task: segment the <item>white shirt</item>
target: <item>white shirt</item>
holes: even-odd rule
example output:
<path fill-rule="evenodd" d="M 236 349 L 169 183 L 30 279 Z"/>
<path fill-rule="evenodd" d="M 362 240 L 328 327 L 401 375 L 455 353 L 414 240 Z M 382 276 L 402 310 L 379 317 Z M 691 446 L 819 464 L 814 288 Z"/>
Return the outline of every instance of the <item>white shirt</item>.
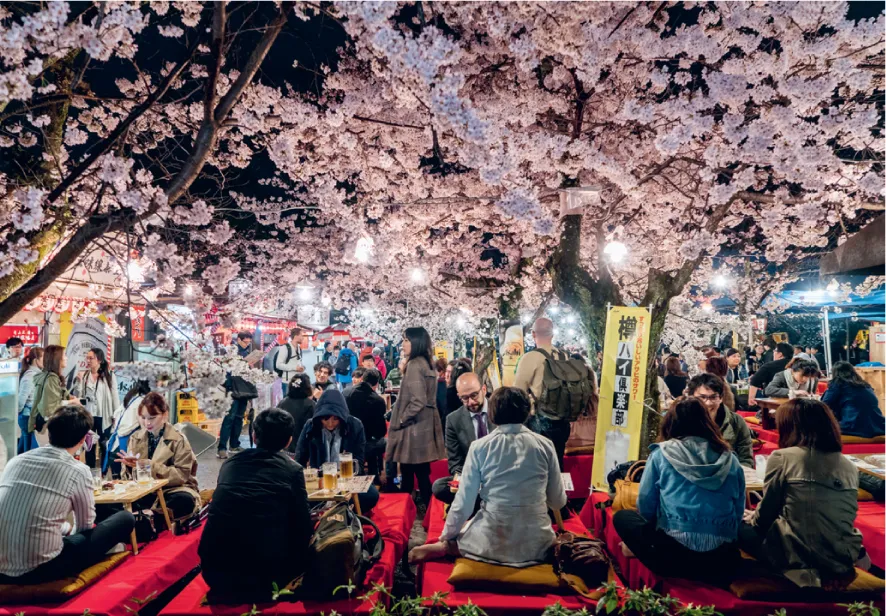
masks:
<path fill-rule="evenodd" d="M 544 561 L 555 537 L 547 509 L 561 509 L 567 501 L 555 450 L 551 441 L 518 424 L 508 424 L 498 427 L 488 435 L 473 442 L 469 448 L 458 491 L 448 514 L 441 540 L 457 540 L 459 551 L 468 558 L 518 567 L 528 566 Z M 481 510 L 471 518 L 478 494 L 482 501 Z"/>
<path fill-rule="evenodd" d="M 65 450 L 50 446 L 31 450 L 14 458 L 8 463 L 0 481 L 0 573 L 10 576 L 19 576 L 29 572 L 59 555 L 63 547 L 63 532 L 68 516 L 73 512 L 75 520 L 74 532 L 79 532 L 92 527 L 95 519 L 95 508 L 91 473 L 86 465 L 76 460 Z"/>

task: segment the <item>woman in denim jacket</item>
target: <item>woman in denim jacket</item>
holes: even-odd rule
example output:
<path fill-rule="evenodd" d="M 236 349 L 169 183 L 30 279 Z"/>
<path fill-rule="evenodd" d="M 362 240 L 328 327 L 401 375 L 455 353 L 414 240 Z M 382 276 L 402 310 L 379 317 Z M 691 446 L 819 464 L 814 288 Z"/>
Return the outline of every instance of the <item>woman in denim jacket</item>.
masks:
<path fill-rule="evenodd" d="M 635 557 L 656 574 L 665 577 L 680 577 L 716 583 L 729 580 L 739 562 L 737 538 L 745 504 L 745 479 L 742 467 L 701 402 L 695 398 L 681 398 L 676 401 L 663 419 L 660 428 L 660 443 L 653 445 L 642 476 L 637 504 L 638 511 L 624 510 L 614 513 L 614 526 L 622 541 L 622 550 L 626 557 Z"/>

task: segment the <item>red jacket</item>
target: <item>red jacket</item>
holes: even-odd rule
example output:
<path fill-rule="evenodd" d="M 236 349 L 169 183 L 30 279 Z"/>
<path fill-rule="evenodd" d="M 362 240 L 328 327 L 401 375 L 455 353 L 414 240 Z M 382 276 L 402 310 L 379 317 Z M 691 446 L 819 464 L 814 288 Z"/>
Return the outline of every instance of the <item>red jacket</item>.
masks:
<path fill-rule="evenodd" d="M 385 363 L 381 356 L 374 356 L 374 360 L 377 368 L 381 373 L 382 379 L 386 379 L 387 372 L 387 368 Z"/>

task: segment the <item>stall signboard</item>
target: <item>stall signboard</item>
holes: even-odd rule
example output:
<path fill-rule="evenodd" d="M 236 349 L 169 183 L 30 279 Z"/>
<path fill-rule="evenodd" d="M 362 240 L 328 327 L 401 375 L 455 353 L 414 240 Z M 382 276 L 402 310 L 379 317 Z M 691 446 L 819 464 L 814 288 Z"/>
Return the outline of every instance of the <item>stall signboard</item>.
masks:
<path fill-rule="evenodd" d="M 518 363 L 524 354 L 524 334 L 522 325 L 515 320 L 514 322 L 506 322 L 502 324 L 501 333 L 501 344 L 500 344 L 502 359 L 502 386 L 513 386 Z"/>
<path fill-rule="evenodd" d="M 650 313 L 646 308 L 614 307 L 608 312 L 605 336 L 594 456 L 592 472 L 592 484 L 595 489 L 608 491 L 607 474 L 620 464 L 639 457 L 644 405 L 650 329 Z"/>
<path fill-rule="evenodd" d="M 451 360 L 453 355 L 451 343 L 447 340 L 436 340 L 434 348 L 434 354 L 435 358 L 443 359 L 447 362 Z"/>
<path fill-rule="evenodd" d="M 9 339 L 16 337 L 21 339 L 25 345 L 33 345 L 39 343 L 39 327 L 28 325 L 5 325 L 0 327 L 0 341 L 4 342 Z"/>
<path fill-rule="evenodd" d="M 131 338 L 133 342 L 145 342 L 146 314 L 145 310 L 135 308 L 132 312 L 134 313 L 131 319 Z"/>

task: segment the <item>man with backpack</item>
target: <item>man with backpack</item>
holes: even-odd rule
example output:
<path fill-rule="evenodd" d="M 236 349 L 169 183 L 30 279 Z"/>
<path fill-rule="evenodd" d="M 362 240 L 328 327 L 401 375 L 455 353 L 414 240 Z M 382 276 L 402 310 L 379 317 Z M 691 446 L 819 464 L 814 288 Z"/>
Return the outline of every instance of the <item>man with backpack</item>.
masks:
<path fill-rule="evenodd" d="M 561 471 L 567 441 L 570 436 L 571 423 L 591 407 L 593 393 L 592 372 L 583 361 L 573 359 L 567 354 L 553 347 L 553 321 L 543 317 L 536 320 L 531 331 L 536 348 L 522 356 L 515 375 L 514 386 L 527 392 L 534 408 L 526 425 L 533 431 L 550 439 L 554 445 Z"/>
<path fill-rule="evenodd" d="M 358 368 L 358 356 L 356 352 L 356 345 L 352 340 L 342 349 L 334 366 L 335 376 L 340 390 L 344 389 L 352 383 L 354 370 Z"/>
<path fill-rule="evenodd" d="M 289 342 L 277 348 L 276 352 L 275 367 L 275 372 L 281 377 L 283 384 L 283 394 L 285 397 L 287 390 L 287 385 L 294 375 L 305 370 L 302 360 L 301 345 L 304 337 L 301 329 L 297 327 L 291 330 Z"/>

